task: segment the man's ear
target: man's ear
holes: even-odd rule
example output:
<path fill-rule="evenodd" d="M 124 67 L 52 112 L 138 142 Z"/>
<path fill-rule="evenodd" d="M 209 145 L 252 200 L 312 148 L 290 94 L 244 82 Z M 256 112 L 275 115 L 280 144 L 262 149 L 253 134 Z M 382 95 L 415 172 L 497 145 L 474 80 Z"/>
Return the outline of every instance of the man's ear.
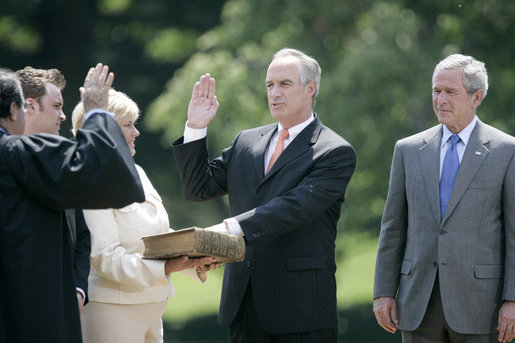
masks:
<path fill-rule="evenodd" d="M 37 102 L 37 100 L 33 98 L 26 98 L 25 100 L 27 105 L 26 113 L 26 114 L 31 115 L 35 113 L 39 105 Z"/>
<path fill-rule="evenodd" d="M 307 85 L 306 86 L 306 95 L 310 98 L 312 98 L 316 92 L 316 88 L 317 86 L 316 81 L 312 81 Z"/>
<path fill-rule="evenodd" d="M 19 108 L 15 102 L 12 102 L 10 108 L 10 112 L 9 119 L 12 121 L 16 121 L 18 118 L 18 110 Z"/>
<path fill-rule="evenodd" d="M 473 108 L 477 108 L 481 103 L 483 99 L 484 95 L 484 94 L 483 90 L 478 90 L 473 94 L 472 98 L 473 102 Z"/>

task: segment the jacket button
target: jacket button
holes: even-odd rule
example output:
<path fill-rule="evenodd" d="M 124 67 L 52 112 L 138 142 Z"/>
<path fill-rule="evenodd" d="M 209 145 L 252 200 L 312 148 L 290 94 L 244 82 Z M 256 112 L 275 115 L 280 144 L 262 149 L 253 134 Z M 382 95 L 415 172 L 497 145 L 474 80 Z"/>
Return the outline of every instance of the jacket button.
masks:
<path fill-rule="evenodd" d="M 438 263 L 437 262 L 433 262 L 433 265 L 434 267 L 438 267 Z"/>
<path fill-rule="evenodd" d="M 246 261 L 246 265 L 249 269 L 251 266 L 251 261 Z"/>

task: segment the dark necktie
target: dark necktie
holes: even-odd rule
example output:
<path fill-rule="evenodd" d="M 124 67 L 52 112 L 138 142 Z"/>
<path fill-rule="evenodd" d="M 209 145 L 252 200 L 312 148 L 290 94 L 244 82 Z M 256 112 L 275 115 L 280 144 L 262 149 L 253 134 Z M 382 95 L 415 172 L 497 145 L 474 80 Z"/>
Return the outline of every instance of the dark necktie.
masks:
<path fill-rule="evenodd" d="M 456 145 L 460 140 L 460 137 L 455 134 L 451 136 L 451 146 L 448 148 L 444 158 L 441 176 L 440 181 L 440 195 L 441 215 L 441 219 L 443 219 L 455 181 L 458 171 L 460 164 L 458 155 Z"/>
<path fill-rule="evenodd" d="M 284 149 L 284 140 L 288 138 L 289 137 L 289 133 L 287 129 L 284 129 L 279 132 L 278 139 L 276 143 L 275 149 L 271 158 L 267 169 L 264 175 L 268 174 L 268 173 L 279 157 L 283 151 Z"/>

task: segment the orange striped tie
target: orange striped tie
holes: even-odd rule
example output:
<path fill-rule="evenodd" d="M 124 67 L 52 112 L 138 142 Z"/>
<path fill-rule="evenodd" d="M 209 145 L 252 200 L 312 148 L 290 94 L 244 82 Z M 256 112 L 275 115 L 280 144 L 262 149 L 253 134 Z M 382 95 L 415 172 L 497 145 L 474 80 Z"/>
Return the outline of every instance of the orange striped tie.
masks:
<path fill-rule="evenodd" d="M 268 174 L 268 173 L 279 157 L 283 151 L 284 149 L 284 140 L 288 138 L 289 137 L 289 133 L 287 129 L 286 129 L 279 131 L 278 139 L 276 143 L 275 149 L 271 158 L 267 169 L 265 175 Z"/>

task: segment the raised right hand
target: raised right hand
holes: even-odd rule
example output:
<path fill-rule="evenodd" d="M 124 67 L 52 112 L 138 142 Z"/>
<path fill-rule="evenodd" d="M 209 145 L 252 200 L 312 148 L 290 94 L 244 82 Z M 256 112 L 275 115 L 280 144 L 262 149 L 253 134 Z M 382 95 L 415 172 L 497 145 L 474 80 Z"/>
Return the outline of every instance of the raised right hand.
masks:
<path fill-rule="evenodd" d="M 188 126 L 195 129 L 202 129 L 206 127 L 215 116 L 219 106 L 215 92 L 215 79 L 211 77 L 208 72 L 200 77 L 199 81 L 195 83 L 191 99 L 188 108 Z"/>
<path fill-rule="evenodd" d="M 80 88 L 81 98 L 83 103 L 84 109 L 86 113 L 93 109 L 102 109 L 106 110 L 108 105 L 108 92 L 112 85 L 114 78 L 114 74 L 109 72 L 109 67 L 98 63 L 96 67 L 90 69 L 85 79 L 83 87 Z"/>

